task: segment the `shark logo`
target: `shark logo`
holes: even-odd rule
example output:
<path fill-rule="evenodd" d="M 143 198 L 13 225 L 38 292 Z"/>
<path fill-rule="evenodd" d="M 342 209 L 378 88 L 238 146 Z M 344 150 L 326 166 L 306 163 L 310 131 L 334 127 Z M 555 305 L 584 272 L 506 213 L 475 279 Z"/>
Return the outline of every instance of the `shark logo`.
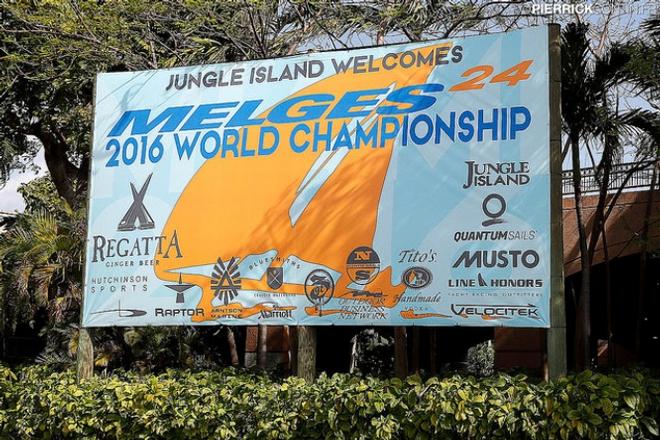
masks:
<path fill-rule="evenodd" d="M 155 227 L 154 221 L 144 205 L 143 201 L 153 173 L 149 175 L 139 191 L 137 191 L 133 183 L 131 181 L 130 186 L 133 198 L 133 202 L 119 223 L 117 229 L 119 231 L 132 231 L 136 229 L 136 220 L 139 225 L 137 228 L 142 230 L 151 229 Z"/>

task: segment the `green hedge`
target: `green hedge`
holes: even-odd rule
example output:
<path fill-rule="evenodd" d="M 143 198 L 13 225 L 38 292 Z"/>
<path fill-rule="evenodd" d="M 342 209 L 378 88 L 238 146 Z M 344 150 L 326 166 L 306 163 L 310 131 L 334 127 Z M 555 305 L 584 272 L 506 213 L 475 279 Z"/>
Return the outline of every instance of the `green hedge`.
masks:
<path fill-rule="evenodd" d="M 42 367 L 29 367 L 16 372 L 0 367 L 0 436 L 9 439 L 82 439 L 348 439 L 445 439 L 656 438 L 660 408 L 660 381 L 637 373 L 625 375 L 604 375 L 587 372 L 548 383 L 532 384 L 523 376 L 498 375 L 487 379 L 456 376 L 425 381 L 413 376 L 406 381 L 351 377 L 347 375 L 323 376 L 311 386 L 294 377 L 279 381 L 262 376 L 227 370 L 199 373 L 173 371 L 160 375 L 139 376 L 132 373 L 95 378 L 78 385 L 73 372 L 53 373 Z"/>

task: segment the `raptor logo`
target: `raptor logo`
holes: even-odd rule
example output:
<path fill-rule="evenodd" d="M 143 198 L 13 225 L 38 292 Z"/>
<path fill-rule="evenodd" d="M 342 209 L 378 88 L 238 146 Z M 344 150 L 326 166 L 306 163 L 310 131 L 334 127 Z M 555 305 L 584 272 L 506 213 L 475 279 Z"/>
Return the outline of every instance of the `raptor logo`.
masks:
<path fill-rule="evenodd" d="M 220 257 L 213 269 L 211 283 L 211 287 L 214 292 L 216 298 L 223 301 L 224 305 L 226 305 L 234 298 L 238 295 L 238 291 L 241 287 L 241 281 L 240 274 L 236 257 L 232 257 L 226 266 Z"/>
<path fill-rule="evenodd" d="M 185 303 L 184 292 L 195 286 L 191 284 L 184 284 L 182 281 L 182 276 L 179 272 L 179 277 L 178 284 L 166 284 L 165 287 L 169 288 L 177 293 L 176 303 Z"/>

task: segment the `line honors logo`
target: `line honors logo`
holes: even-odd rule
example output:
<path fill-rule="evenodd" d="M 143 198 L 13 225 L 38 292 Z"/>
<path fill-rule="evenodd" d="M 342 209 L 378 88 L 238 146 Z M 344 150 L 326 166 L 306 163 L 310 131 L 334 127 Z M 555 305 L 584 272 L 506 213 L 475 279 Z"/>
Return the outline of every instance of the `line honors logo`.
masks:
<path fill-rule="evenodd" d="M 238 295 L 238 291 L 241 287 L 241 282 L 240 273 L 236 257 L 232 257 L 227 265 L 219 258 L 214 266 L 211 279 L 211 287 L 214 292 L 215 297 L 220 300 L 226 305 L 234 298 Z"/>
<path fill-rule="evenodd" d="M 138 224 L 137 228 L 141 230 L 152 229 L 156 226 L 153 219 L 146 208 L 143 201 L 153 174 L 151 172 L 139 191 L 137 191 L 132 181 L 130 185 L 133 198 L 133 202 L 119 223 L 117 229 L 119 231 L 132 231 L 136 229 L 136 221 Z"/>
<path fill-rule="evenodd" d="M 378 254 L 371 248 L 366 246 L 362 246 L 354 249 L 349 255 L 346 263 L 347 273 L 350 279 L 357 284 L 361 285 L 365 285 L 373 281 L 379 273 L 380 265 L 380 260 Z"/>

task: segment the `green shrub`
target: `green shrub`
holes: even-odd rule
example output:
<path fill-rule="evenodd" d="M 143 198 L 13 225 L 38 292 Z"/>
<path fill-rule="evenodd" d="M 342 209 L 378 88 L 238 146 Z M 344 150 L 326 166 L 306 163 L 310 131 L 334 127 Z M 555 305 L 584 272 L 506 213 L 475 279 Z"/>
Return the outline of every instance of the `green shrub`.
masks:
<path fill-rule="evenodd" d="M 10 439 L 340 439 L 543 439 L 605 438 L 620 439 L 656 437 L 660 406 L 660 381 L 640 373 L 603 375 L 587 372 L 547 383 L 532 384 L 523 376 L 496 375 L 483 379 L 457 376 L 423 381 L 414 376 L 406 380 L 365 378 L 344 375 L 322 376 L 312 385 L 294 377 L 278 381 L 266 377 L 230 369 L 198 373 L 172 371 L 159 375 L 140 376 L 134 373 L 123 373 L 76 383 L 74 372 L 54 373 L 46 368 L 37 366 L 14 371 L 0 366 L 0 437 Z"/>

